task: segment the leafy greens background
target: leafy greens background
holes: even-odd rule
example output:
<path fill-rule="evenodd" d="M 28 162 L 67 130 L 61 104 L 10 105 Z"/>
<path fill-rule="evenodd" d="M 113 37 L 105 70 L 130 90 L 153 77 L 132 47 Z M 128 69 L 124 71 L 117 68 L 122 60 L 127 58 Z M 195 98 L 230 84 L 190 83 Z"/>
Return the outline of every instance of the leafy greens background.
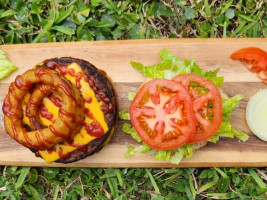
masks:
<path fill-rule="evenodd" d="M 104 0 L 89 0 L 81 1 L 53 0 L 49 1 L 35 0 L 24 1 L 20 0 L 0 0 L 0 44 L 71 41 L 129 39 L 199 37 L 267 37 L 267 1 L 245 0 L 232 1 L 209 0 L 192 0 L 188 1 L 172 0 L 151 1 L 133 0 L 120 1 Z M 213 168 L 161 169 L 116 169 L 54 168 L 20 167 L 0 166 L 0 199 L 119 199 L 150 199 L 159 200 L 166 199 L 170 200 L 181 199 L 267 199 L 266 187 L 267 175 L 267 168 Z"/>

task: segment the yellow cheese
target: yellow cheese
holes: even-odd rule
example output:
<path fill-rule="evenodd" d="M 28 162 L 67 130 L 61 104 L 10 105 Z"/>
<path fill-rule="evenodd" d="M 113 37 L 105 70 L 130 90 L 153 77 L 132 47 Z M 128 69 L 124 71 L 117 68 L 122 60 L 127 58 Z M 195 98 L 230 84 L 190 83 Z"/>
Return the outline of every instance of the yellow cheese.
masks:
<path fill-rule="evenodd" d="M 101 109 L 102 102 L 98 102 L 94 92 L 87 82 L 82 78 L 80 82 L 81 86 L 80 90 L 82 95 L 84 99 L 91 97 L 93 102 L 89 103 L 85 102 L 85 108 L 88 108 L 93 115 L 94 119 L 100 124 L 103 129 L 105 134 L 108 130 L 108 126 L 105 120 L 104 115 Z M 67 143 L 62 143 L 64 144 L 59 144 L 55 146 L 55 151 L 50 152 L 46 151 L 39 151 L 40 155 L 44 158 L 47 163 L 50 163 L 60 158 L 59 155 L 59 150 L 64 154 L 70 153 L 78 148 L 71 146 Z M 82 144 L 86 145 L 87 144 L 96 138 L 90 135 L 86 132 L 85 127 L 82 127 L 79 134 L 78 132 L 74 137 L 74 144 Z M 58 112 L 59 108 L 54 105 L 49 98 L 44 98 L 43 102 L 47 108 L 49 112 L 53 114 L 53 118 L 56 119 L 58 116 Z M 73 63 L 68 66 L 68 69 L 73 69 L 77 73 L 82 72 L 81 67 L 77 63 Z M 71 76 L 68 74 L 64 76 L 74 84 L 76 84 L 76 77 Z M 52 122 L 40 116 L 42 123 L 47 126 L 53 123 Z M 85 123 L 90 124 L 93 120 L 86 116 L 85 117 Z M 27 118 L 24 113 L 23 122 L 28 124 Z"/>

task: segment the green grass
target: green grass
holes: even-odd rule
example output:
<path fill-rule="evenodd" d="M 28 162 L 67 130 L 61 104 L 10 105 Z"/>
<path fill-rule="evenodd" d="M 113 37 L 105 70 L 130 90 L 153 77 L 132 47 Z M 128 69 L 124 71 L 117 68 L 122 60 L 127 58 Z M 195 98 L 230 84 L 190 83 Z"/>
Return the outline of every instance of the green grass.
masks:
<path fill-rule="evenodd" d="M 177 0 L 163 1 L 142 1 L 138 0 L 116 1 L 106 0 L 68 1 L 62 0 L 52 1 L 30 0 L 26 2 L 13 0 L 0 0 L 0 44 L 7 44 L 41 42 L 97 40 L 132 39 L 159 38 L 202 37 L 267 37 L 267 5 L 264 1 L 248 0 L 242 0 L 236 1 L 230 0 L 226 2 L 218 0 L 211 1 L 205 0 L 201 1 L 193 0 L 186 2 Z M 0 166 L 0 199 L 76 199 L 80 197 L 87 199 L 153 199 L 158 200 L 167 199 L 171 200 L 182 199 L 267 199 L 266 187 L 267 177 L 267 168 L 209 168 L 167 169 L 113 169 L 57 168 L 18 167 Z"/>

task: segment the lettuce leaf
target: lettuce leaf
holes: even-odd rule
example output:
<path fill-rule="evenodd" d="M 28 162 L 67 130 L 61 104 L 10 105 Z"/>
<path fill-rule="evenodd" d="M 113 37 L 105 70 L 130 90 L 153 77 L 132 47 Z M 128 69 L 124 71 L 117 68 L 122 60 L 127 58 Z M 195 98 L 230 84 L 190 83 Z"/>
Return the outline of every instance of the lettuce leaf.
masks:
<path fill-rule="evenodd" d="M 0 79 L 2 79 L 6 77 L 14 71 L 17 70 L 17 67 L 7 59 L 6 55 L 4 51 L 0 50 Z"/>
<path fill-rule="evenodd" d="M 155 156 L 155 160 L 159 160 L 159 161 L 163 160 L 167 160 L 168 161 L 170 159 L 172 151 L 171 153 L 171 150 L 165 150 L 167 151 L 159 150 L 158 150 Z"/>
<path fill-rule="evenodd" d="M 162 49 L 159 53 L 159 55 L 162 61 L 160 63 L 148 66 L 144 66 L 143 64 L 131 61 L 132 66 L 138 70 L 144 75 L 150 78 L 160 78 L 171 79 L 177 75 L 182 74 L 191 73 L 199 75 L 208 79 L 218 86 L 222 86 L 224 78 L 222 77 L 218 77 L 217 74 L 219 70 L 219 68 L 218 68 L 213 71 L 205 71 L 200 68 L 195 62 L 194 59 L 188 60 L 181 60 L 179 59 L 174 55 L 165 49 Z"/>
<path fill-rule="evenodd" d="M 133 100 L 136 94 L 137 93 L 132 92 L 128 92 L 128 100 Z"/>
<path fill-rule="evenodd" d="M 130 116 L 127 110 L 120 110 L 119 113 L 119 118 L 125 120 L 130 120 Z"/>
<path fill-rule="evenodd" d="M 172 157 L 171 156 L 170 162 L 173 164 L 179 164 L 183 157 L 184 158 L 191 158 L 193 154 L 193 144 L 186 144 L 176 149 L 176 151 Z"/>
<path fill-rule="evenodd" d="M 136 132 L 134 128 L 131 124 L 127 123 L 124 123 L 122 126 L 122 131 L 130 135 L 132 135 L 130 136 L 138 142 L 142 142 L 141 138 L 139 136 Z"/>

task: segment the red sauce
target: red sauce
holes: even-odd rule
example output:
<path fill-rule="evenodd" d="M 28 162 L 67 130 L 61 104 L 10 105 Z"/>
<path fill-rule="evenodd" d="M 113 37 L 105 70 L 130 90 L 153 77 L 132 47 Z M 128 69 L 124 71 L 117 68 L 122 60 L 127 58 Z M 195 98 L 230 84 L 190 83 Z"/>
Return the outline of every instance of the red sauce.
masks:
<path fill-rule="evenodd" d="M 56 152 L 56 149 L 54 145 L 53 147 L 52 147 L 46 151 L 49 152 L 47 153 L 52 154 L 54 152 Z"/>
<path fill-rule="evenodd" d="M 85 145 L 86 144 L 78 143 L 67 143 L 71 146 L 74 147 L 79 148 L 79 149 L 84 147 Z"/>
<path fill-rule="evenodd" d="M 92 88 L 95 94 L 96 93 L 97 95 L 98 91 L 97 87 L 93 86 Z"/>
<path fill-rule="evenodd" d="M 85 115 L 91 119 L 94 119 L 93 115 L 88 108 L 85 108 Z"/>
<path fill-rule="evenodd" d="M 72 126 L 71 128 L 68 123 L 66 121 L 62 115 L 62 114 L 59 109 L 58 117 L 59 116 L 61 120 L 65 125 L 67 127 L 71 130 L 72 130 Z"/>
<path fill-rule="evenodd" d="M 102 105 L 100 108 L 104 114 L 107 114 L 109 111 L 107 106 L 106 105 Z"/>
<path fill-rule="evenodd" d="M 64 75 L 68 74 L 69 71 L 67 67 L 65 66 L 58 66 L 58 68 L 61 74 Z"/>
<path fill-rule="evenodd" d="M 33 116 L 30 111 L 30 108 L 29 110 L 27 106 L 26 109 L 26 116 L 30 118 L 34 117 Z"/>
<path fill-rule="evenodd" d="M 77 73 L 76 78 L 76 85 L 78 89 L 81 89 L 81 83 L 80 82 L 83 77 L 83 73 L 82 72 L 78 72 L 80 73 Z"/>
<path fill-rule="evenodd" d="M 23 135 L 26 140 L 29 145 L 30 143 L 30 146 L 35 148 L 39 148 L 39 145 L 37 145 L 29 139 L 27 135 L 27 131 L 23 128 L 22 129 Z"/>
<path fill-rule="evenodd" d="M 18 134 L 17 129 L 14 123 L 12 121 L 12 127 L 14 134 L 14 138 L 18 143 L 22 143 L 21 142 L 18 137 Z M 23 134 L 24 134 L 24 133 L 23 132 Z"/>
<path fill-rule="evenodd" d="M 101 100 L 104 100 L 106 97 L 105 93 L 101 91 L 100 92 L 99 90 L 98 95 Z"/>
<path fill-rule="evenodd" d="M 105 76 L 107 76 L 107 73 L 103 70 L 98 70 Z"/>
<path fill-rule="evenodd" d="M 71 154 L 69 153 L 63 153 L 63 149 L 61 147 L 58 153 L 60 158 L 63 159 L 69 158 Z"/>
<path fill-rule="evenodd" d="M 40 103 L 41 102 L 35 101 L 31 98 L 33 97 L 31 96 L 29 100 L 30 103 L 36 106 L 38 106 Z"/>
<path fill-rule="evenodd" d="M 47 147 L 46 146 L 41 139 L 37 131 L 35 134 L 36 140 L 37 138 L 39 148 L 37 149 L 43 150 Z"/>
<path fill-rule="evenodd" d="M 90 78 L 87 74 L 84 74 L 84 78 L 86 82 L 89 82 Z"/>
<path fill-rule="evenodd" d="M 55 129 L 51 124 L 49 127 L 50 130 L 55 136 L 66 139 L 68 136 L 68 135 L 63 134 L 55 130 Z"/>
<path fill-rule="evenodd" d="M 50 77 L 51 78 L 51 82 L 54 82 L 54 78 L 52 74 L 48 71 L 47 72 L 47 68 L 42 68 L 38 71 L 39 70 L 35 71 L 35 75 L 41 80 L 43 80 L 42 77 L 42 76 L 46 75 Z"/>
<path fill-rule="evenodd" d="M 65 66 L 59 66 L 58 68 L 61 74 L 64 75 L 69 74 L 71 76 L 76 77 L 76 85 L 78 89 L 81 89 L 81 84 L 80 82 L 83 77 L 84 77 L 82 72 L 75 73 L 75 70 L 73 68 L 69 69 Z"/>
<path fill-rule="evenodd" d="M 9 96 L 7 96 L 4 101 L 3 106 L 3 112 L 9 119 L 18 118 L 18 117 L 17 113 L 12 112 L 11 110 L 13 107 L 10 101 Z"/>
<path fill-rule="evenodd" d="M 59 88 L 63 90 L 65 94 L 71 98 L 72 100 L 76 102 L 76 99 L 73 97 L 68 88 L 67 88 L 63 85 L 61 84 L 59 84 L 55 87 L 58 89 Z"/>
<path fill-rule="evenodd" d="M 9 88 L 9 92 L 11 92 L 16 101 L 19 102 L 22 100 L 16 95 L 14 83 L 11 83 L 10 87 Z"/>
<path fill-rule="evenodd" d="M 88 151 L 87 145 L 83 146 L 85 147 L 79 148 L 80 151 L 84 152 L 84 153 Z"/>
<path fill-rule="evenodd" d="M 54 142 L 47 140 L 47 139 L 44 135 L 42 129 L 38 129 L 38 131 L 45 142 L 49 144 L 54 144 Z"/>
<path fill-rule="evenodd" d="M 71 118 L 72 122 L 75 123 L 76 121 L 76 114 L 74 113 L 67 112 L 66 110 L 62 109 L 60 109 L 59 112 L 60 113 L 66 116 Z"/>
<path fill-rule="evenodd" d="M 45 65 L 49 68 L 53 69 L 53 70 L 57 67 L 59 66 L 57 62 L 49 60 L 50 61 L 45 60 L 47 61 L 44 61 Z"/>
<path fill-rule="evenodd" d="M 41 157 L 40 152 L 38 151 L 36 151 L 35 154 L 36 157 Z"/>
<path fill-rule="evenodd" d="M 49 98 L 52 102 L 53 104 L 60 108 L 61 106 L 62 108 L 62 100 L 59 98 L 53 95 L 52 94 Z"/>
<path fill-rule="evenodd" d="M 53 114 L 49 112 L 45 105 L 43 103 L 40 107 L 39 112 L 42 117 L 45 118 L 54 123 L 55 121 L 55 119 L 53 119 Z"/>
<path fill-rule="evenodd" d="M 32 84 L 29 82 L 24 82 L 21 75 L 18 75 L 15 80 L 15 84 L 17 88 L 23 91 L 28 91 Z"/>
<path fill-rule="evenodd" d="M 86 144 L 78 143 L 74 143 L 74 139 L 72 138 L 70 138 L 65 142 L 69 143 L 67 144 L 73 147 L 79 148 L 79 149 L 83 148 Z"/>
<path fill-rule="evenodd" d="M 100 138 L 104 135 L 104 131 L 100 124 L 95 120 L 90 124 L 85 124 L 85 129 L 90 136 L 94 136 L 95 137 Z"/>
<path fill-rule="evenodd" d="M 88 103 L 92 103 L 92 99 L 93 98 L 89 97 L 85 99 L 85 102 Z"/>
<path fill-rule="evenodd" d="M 47 85 L 41 85 L 39 84 L 35 87 L 38 89 L 39 89 L 42 94 L 46 95 L 47 93 L 48 91 L 49 93 L 49 89 Z"/>
<path fill-rule="evenodd" d="M 93 79 L 89 79 L 88 81 L 91 88 L 95 87 L 95 83 Z"/>
<path fill-rule="evenodd" d="M 113 103 L 109 103 L 108 106 L 109 111 L 115 110 L 114 109 L 114 104 Z"/>

